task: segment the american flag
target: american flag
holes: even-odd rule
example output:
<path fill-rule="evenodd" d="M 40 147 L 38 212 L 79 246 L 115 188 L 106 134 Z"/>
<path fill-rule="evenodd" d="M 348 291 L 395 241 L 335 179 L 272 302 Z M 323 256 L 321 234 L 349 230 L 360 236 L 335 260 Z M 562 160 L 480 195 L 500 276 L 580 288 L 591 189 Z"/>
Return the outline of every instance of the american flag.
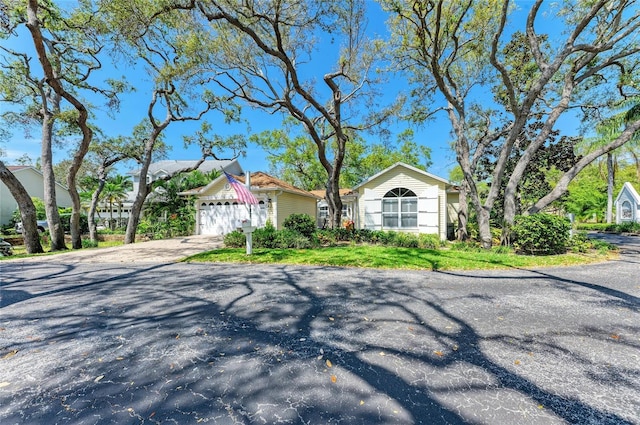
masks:
<path fill-rule="evenodd" d="M 224 173 L 229 183 L 236 193 L 238 199 L 241 203 L 250 204 L 258 204 L 259 202 L 256 197 L 252 194 L 246 186 L 238 181 L 232 176 L 223 170 Z"/>

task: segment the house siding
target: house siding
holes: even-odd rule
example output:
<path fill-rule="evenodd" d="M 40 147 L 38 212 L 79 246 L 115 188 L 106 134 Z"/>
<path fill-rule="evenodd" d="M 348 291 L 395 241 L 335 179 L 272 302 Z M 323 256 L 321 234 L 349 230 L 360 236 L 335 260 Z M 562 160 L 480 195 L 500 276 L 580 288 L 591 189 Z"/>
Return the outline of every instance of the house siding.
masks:
<path fill-rule="evenodd" d="M 277 198 L 277 211 L 276 220 L 273 221 L 277 229 L 282 229 L 284 220 L 292 214 L 307 214 L 316 220 L 317 201 L 315 198 L 307 197 L 285 192 L 282 192 Z"/>
<path fill-rule="evenodd" d="M 43 176 L 38 172 L 31 168 L 25 168 L 13 172 L 15 176 L 25 188 L 30 197 L 34 197 L 44 199 L 44 185 Z M 13 213 L 18 207 L 18 202 L 14 199 L 7 186 L 0 182 L 0 224 L 6 224 L 10 222 Z M 60 184 L 56 184 L 56 199 L 58 207 L 68 207 L 72 205 L 71 198 L 67 189 Z"/>
<path fill-rule="evenodd" d="M 411 190 L 418 196 L 418 224 L 417 233 L 437 233 L 442 239 L 446 239 L 447 211 L 447 197 L 445 184 L 438 180 L 403 167 L 396 167 L 388 172 L 366 183 L 358 189 L 361 196 L 358 208 L 359 221 L 363 228 L 380 229 L 381 223 L 377 216 L 381 211 L 380 203 L 385 194 L 390 190 L 401 187 Z"/>

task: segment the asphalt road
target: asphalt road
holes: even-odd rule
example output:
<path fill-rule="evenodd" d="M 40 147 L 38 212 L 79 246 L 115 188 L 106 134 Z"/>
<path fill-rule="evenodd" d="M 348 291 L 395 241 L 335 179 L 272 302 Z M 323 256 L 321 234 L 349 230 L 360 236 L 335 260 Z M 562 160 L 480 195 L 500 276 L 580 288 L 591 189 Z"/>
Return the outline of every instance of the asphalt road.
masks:
<path fill-rule="evenodd" d="M 619 261 L 579 267 L 489 272 L 410 272 L 310 267 L 233 265 L 161 262 L 91 262 L 57 256 L 35 261 L 0 262 L 0 424 L 545 424 L 640 424 L 640 255 L 633 249 L 638 240 L 631 239 Z"/>

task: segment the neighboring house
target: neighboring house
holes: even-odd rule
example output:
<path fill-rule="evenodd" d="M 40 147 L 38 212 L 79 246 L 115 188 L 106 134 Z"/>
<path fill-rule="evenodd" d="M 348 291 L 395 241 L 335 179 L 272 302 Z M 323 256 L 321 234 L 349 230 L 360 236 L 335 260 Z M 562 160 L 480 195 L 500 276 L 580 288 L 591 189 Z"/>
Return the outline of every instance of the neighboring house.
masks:
<path fill-rule="evenodd" d="M 630 222 L 640 222 L 640 196 L 633 186 L 627 181 L 623 186 L 615 201 L 616 209 L 616 224 L 620 224 Z"/>
<path fill-rule="evenodd" d="M 109 211 L 109 205 L 105 202 L 101 202 L 99 209 L 99 215 L 103 220 L 108 219 L 111 215 L 127 220 L 139 188 L 141 178 L 140 169 L 129 171 L 128 174 L 132 176 L 132 190 L 128 192 L 125 200 L 120 204 L 114 204 L 112 207 L 113 211 Z M 153 182 L 169 175 L 173 174 L 177 171 L 193 166 L 197 161 L 195 160 L 164 160 L 150 164 L 146 178 L 146 182 Z M 223 169 L 232 174 L 243 174 L 243 169 L 235 158 L 234 160 L 206 160 L 197 169 L 205 174 L 214 170 L 220 171 Z M 154 193 L 150 193 L 145 202 L 153 202 Z"/>
<path fill-rule="evenodd" d="M 44 178 L 41 172 L 32 166 L 9 166 L 7 167 L 21 183 L 25 188 L 30 197 L 44 199 Z M 13 213 L 19 206 L 4 183 L 0 182 L 0 224 L 5 225 L 10 223 Z M 56 200 L 59 207 L 72 207 L 71 197 L 67 188 L 63 185 L 56 182 Z"/>
<path fill-rule="evenodd" d="M 253 226 L 264 227 L 267 221 L 271 221 L 276 229 L 282 229 L 284 220 L 293 213 L 306 213 L 315 219 L 318 197 L 307 191 L 298 188 L 274 177 L 262 172 L 251 173 L 249 181 L 250 190 L 259 201 L 258 205 L 247 205 L 239 203 L 235 192 L 224 175 L 219 176 L 206 186 L 181 193 L 181 195 L 196 195 L 196 234 L 209 235 L 223 235 L 240 228 L 243 221 L 249 220 Z M 245 183 L 245 176 L 233 175 L 239 182 Z"/>
<path fill-rule="evenodd" d="M 342 202 L 342 217 L 343 223 L 356 220 L 354 213 L 357 213 L 357 194 L 350 189 L 340 189 L 339 191 Z M 327 228 L 330 220 L 328 212 L 329 209 L 326 200 L 326 190 L 314 190 L 310 192 L 320 198 L 322 198 L 318 201 L 317 212 L 317 224 L 318 228 Z"/>
<path fill-rule="evenodd" d="M 438 234 L 442 240 L 452 237 L 454 225 L 457 220 L 458 192 L 447 180 L 403 163 L 397 163 L 373 176 L 354 188 L 352 192 L 357 195 L 357 202 L 355 227 L 364 229 Z"/>

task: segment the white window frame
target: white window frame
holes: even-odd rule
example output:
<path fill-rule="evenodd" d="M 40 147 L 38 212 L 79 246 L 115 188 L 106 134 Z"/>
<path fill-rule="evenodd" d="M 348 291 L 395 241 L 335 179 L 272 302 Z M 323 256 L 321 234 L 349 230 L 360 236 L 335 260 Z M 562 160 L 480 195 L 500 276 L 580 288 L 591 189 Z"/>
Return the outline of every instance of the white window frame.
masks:
<path fill-rule="evenodd" d="M 418 197 L 414 192 L 406 188 L 398 187 L 387 192 L 382 199 L 382 229 L 418 229 Z M 412 224 L 406 224 L 409 220 Z"/>

